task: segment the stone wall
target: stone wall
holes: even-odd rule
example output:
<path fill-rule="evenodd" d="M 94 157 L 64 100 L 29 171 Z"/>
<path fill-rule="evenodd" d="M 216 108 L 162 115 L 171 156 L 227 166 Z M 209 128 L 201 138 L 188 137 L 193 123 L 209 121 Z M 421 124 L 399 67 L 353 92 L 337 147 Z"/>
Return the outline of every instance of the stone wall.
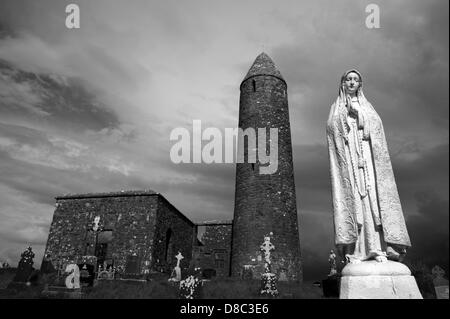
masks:
<path fill-rule="evenodd" d="M 198 225 L 205 226 L 205 231 L 200 240 L 203 245 L 196 247 L 194 254 L 196 263 L 197 266 L 204 270 L 214 270 L 217 277 L 225 277 L 230 275 L 231 257 L 232 227 L 232 221 L 227 222 L 207 224 L 206 222 Z"/>
<path fill-rule="evenodd" d="M 109 261 L 113 261 L 115 267 L 125 270 L 127 259 L 134 255 L 137 262 L 137 272 L 142 273 L 148 272 L 162 266 L 159 262 L 161 251 L 164 255 L 164 242 L 166 231 L 170 226 L 174 232 L 174 249 L 181 249 L 189 261 L 192 249 L 193 224 L 165 199 L 161 195 L 151 191 L 139 191 L 137 192 L 127 192 L 100 194 L 72 195 L 57 197 L 56 207 L 51 226 L 45 252 L 54 266 L 63 271 L 68 263 L 74 262 L 78 263 L 82 255 L 93 255 L 95 251 L 96 236 L 92 229 L 94 218 L 99 215 L 101 227 L 105 230 L 112 231 L 112 238 L 107 244 L 106 257 Z M 97 237 L 97 241 L 102 238 L 101 234 Z"/>
<path fill-rule="evenodd" d="M 192 255 L 192 249 L 195 237 L 195 225 L 172 205 L 161 195 L 158 200 L 158 211 L 153 250 L 154 269 L 160 271 L 170 273 L 175 266 L 177 261 L 175 257 L 180 251 L 184 258 L 181 260 L 180 265 L 181 269 L 188 269 Z"/>

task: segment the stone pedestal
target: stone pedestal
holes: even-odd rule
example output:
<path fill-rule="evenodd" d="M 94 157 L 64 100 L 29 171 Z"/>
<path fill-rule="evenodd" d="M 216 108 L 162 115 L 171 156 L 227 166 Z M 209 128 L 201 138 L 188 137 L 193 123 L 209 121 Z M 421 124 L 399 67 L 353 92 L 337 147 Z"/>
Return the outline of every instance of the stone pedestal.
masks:
<path fill-rule="evenodd" d="M 340 288 L 340 299 L 422 299 L 418 286 L 408 267 L 401 263 L 392 261 L 382 262 L 371 260 L 345 266 L 342 273 Z"/>

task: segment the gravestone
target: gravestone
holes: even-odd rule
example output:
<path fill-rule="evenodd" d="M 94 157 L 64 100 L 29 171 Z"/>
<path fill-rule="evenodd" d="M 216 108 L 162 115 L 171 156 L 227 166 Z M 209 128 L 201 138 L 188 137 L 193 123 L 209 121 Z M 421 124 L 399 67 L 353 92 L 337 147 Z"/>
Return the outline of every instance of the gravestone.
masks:
<path fill-rule="evenodd" d="M 335 298 L 339 297 L 340 279 L 340 277 L 337 271 L 336 256 L 336 255 L 332 249 L 330 252 L 328 261 L 330 266 L 330 271 L 326 279 L 322 280 L 322 288 L 324 297 L 331 298 Z"/>
<path fill-rule="evenodd" d="M 114 261 L 112 260 L 105 260 L 103 263 L 103 265 L 99 265 L 97 272 L 98 272 L 97 277 L 98 280 L 113 280 L 115 277 L 115 272 Z"/>
<path fill-rule="evenodd" d="M 97 257 L 92 255 L 83 255 L 85 256 L 81 256 L 77 263 L 78 266 L 80 271 L 80 283 L 81 287 L 92 287 L 94 284 L 96 268 L 97 268 Z"/>
<path fill-rule="evenodd" d="M 245 280 L 252 280 L 254 276 L 253 273 L 253 266 L 251 265 L 244 265 L 242 272 L 242 279 Z"/>
<path fill-rule="evenodd" d="M 281 269 L 278 277 L 278 281 L 288 282 L 286 281 L 288 281 L 287 272 L 285 269 Z"/>
<path fill-rule="evenodd" d="M 173 281 L 177 282 L 181 281 L 181 274 L 180 261 L 184 258 L 181 253 L 182 252 L 178 252 L 178 254 L 174 257 L 177 259 L 177 263 L 172 272 L 171 277 L 170 279 L 169 277 L 169 281 Z"/>
<path fill-rule="evenodd" d="M 329 261 L 330 267 L 330 271 L 329 276 L 331 276 L 337 274 L 336 256 L 336 255 L 332 249 L 330 252 L 330 253 L 328 261 Z"/>
<path fill-rule="evenodd" d="M 204 269 L 202 272 L 202 277 L 206 279 L 210 279 L 216 276 L 216 270 L 214 269 Z"/>
<path fill-rule="evenodd" d="M 277 289 L 277 281 L 276 274 L 272 273 L 271 266 L 271 251 L 275 249 L 275 246 L 271 242 L 271 237 L 269 237 L 273 235 L 272 231 L 269 235 L 264 237 L 264 243 L 260 245 L 260 249 L 264 252 L 265 259 L 264 272 L 261 276 L 261 284 L 260 295 L 266 295 L 270 297 L 276 297 L 279 293 Z"/>
<path fill-rule="evenodd" d="M 133 254 L 127 256 L 125 268 L 125 274 L 139 274 L 140 272 L 140 263 L 139 256 L 135 255 L 137 254 Z"/>
<path fill-rule="evenodd" d="M 33 252 L 31 247 L 29 247 L 21 254 L 21 258 L 18 265 L 18 269 L 15 276 L 13 280 L 13 282 L 21 282 L 25 283 L 28 282 L 30 277 L 33 272 L 34 268 L 33 267 L 33 259 L 35 255 Z"/>
<path fill-rule="evenodd" d="M 96 216 L 94 219 L 92 227 L 92 230 L 95 232 L 99 230 L 100 228 L 101 230 L 100 221 L 100 216 Z"/>
<path fill-rule="evenodd" d="M 433 267 L 432 272 L 433 278 L 434 276 L 433 283 L 435 288 L 436 296 L 437 299 L 449 299 L 449 282 L 448 280 L 444 278 L 445 274 L 445 271 L 440 267 L 436 265 L 436 266 Z"/>
<path fill-rule="evenodd" d="M 94 283 L 95 275 L 95 269 L 94 265 L 86 263 L 78 264 L 78 265 L 80 273 L 79 277 L 80 279 L 80 286 L 83 287 L 92 287 Z"/>
<path fill-rule="evenodd" d="M 109 268 L 101 268 L 104 270 L 99 271 L 98 276 L 97 274 L 97 279 L 100 280 L 112 280 L 114 279 L 114 275 L 115 273 L 113 268 L 111 267 Z"/>

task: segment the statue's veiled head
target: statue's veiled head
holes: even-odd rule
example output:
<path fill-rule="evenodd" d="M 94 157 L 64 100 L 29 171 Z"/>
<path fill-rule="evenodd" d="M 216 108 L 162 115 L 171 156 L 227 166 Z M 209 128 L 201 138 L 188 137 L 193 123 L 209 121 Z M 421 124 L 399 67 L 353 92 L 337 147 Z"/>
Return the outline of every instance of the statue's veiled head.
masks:
<path fill-rule="evenodd" d="M 340 89 L 341 90 L 347 94 L 354 95 L 358 95 L 359 91 L 362 90 L 362 83 L 363 85 L 361 73 L 357 70 L 356 69 L 352 69 L 347 71 L 346 71 L 341 78 Z"/>

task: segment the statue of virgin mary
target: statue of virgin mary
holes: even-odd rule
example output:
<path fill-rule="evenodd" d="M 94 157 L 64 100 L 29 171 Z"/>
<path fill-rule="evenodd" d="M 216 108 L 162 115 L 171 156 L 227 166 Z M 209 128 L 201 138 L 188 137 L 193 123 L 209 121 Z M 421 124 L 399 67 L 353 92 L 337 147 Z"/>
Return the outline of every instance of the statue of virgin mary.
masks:
<path fill-rule="evenodd" d="M 407 248 L 411 246 L 403 214 L 381 119 L 373 107 L 364 96 L 362 76 L 357 70 L 349 70 L 342 76 L 339 88 L 339 95 L 331 108 L 327 124 L 327 139 L 329 152 L 335 231 L 335 243 L 340 254 L 345 256 L 347 261 L 351 263 L 374 259 L 382 263 L 388 259 L 397 261 L 401 260 L 405 253 Z"/>

